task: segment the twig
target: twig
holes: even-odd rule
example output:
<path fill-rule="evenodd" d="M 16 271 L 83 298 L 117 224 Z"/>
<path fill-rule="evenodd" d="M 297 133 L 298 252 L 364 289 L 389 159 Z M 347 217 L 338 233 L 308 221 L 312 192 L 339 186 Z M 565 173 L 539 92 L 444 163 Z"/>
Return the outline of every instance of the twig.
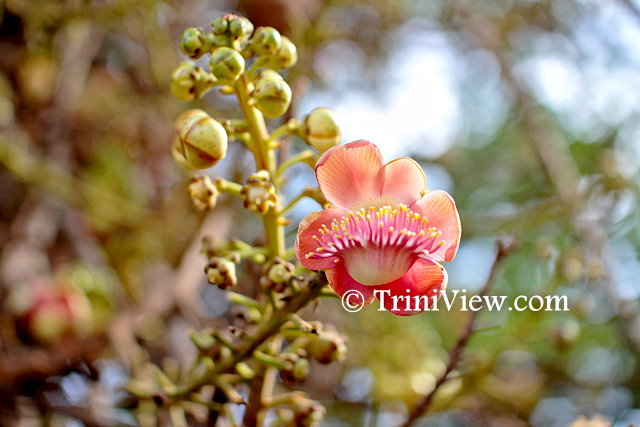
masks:
<path fill-rule="evenodd" d="M 479 311 L 472 311 L 465 328 L 460 335 L 456 344 L 450 352 L 448 365 L 445 370 L 437 380 L 433 390 L 415 405 L 411 410 L 407 419 L 402 425 L 402 427 L 409 427 L 428 410 L 435 395 L 441 386 L 446 382 L 451 379 L 450 375 L 458 366 L 461 360 L 465 348 L 472 335 L 475 331 L 476 321 Z M 488 277 L 483 287 L 478 295 L 483 298 L 490 293 L 491 289 L 499 271 L 499 267 L 508 254 L 515 248 L 515 243 L 512 241 L 506 244 L 498 240 L 497 247 L 497 252 Z"/>

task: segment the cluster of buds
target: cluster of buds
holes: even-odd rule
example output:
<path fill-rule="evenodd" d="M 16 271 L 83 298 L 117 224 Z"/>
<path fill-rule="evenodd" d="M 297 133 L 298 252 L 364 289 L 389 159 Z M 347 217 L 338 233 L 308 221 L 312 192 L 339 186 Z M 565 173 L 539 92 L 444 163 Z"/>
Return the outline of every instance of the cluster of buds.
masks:
<path fill-rule="evenodd" d="M 219 191 L 209 176 L 205 175 L 201 175 L 192 178 L 188 188 L 188 192 L 195 209 L 199 211 L 209 210 L 215 208 L 219 194 Z"/>
<path fill-rule="evenodd" d="M 262 275 L 260 279 L 260 284 L 264 290 L 271 290 L 279 293 L 284 292 L 291 281 L 295 276 L 295 266 L 291 263 L 279 257 L 275 257 L 269 262 L 264 264 L 262 268 Z"/>
<path fill-rule="evenodd" d="M 85 336 L 93 332 L 94 324 L 91 304 L 85 294 L 81 292 L 70 283 L 56 283 L 42 278 L 26 285 L 14 288 L 9 296 L 9 306 L 15 315 L 18 329 L 25 341 L 46 344 L 51 343 L 67 336 Z"/>
<path fill-rule="evenodd" d="M 243 206 L 248 209 L 263 215 L 271 208 L 276 206 L 277 202 L 277 197 L 275 187 L 271 181 L 269 173 L 265 170 L 260 170 L 249 177 L 246 182 L 241 191 L 241 195 L 244 197 Z"/>
<path fill-rule="evenodd" d="M 237 259 L 232 259 L 228 257 L 214 257 L 216 256 L 210 258 L 208 263 L 205 267 L 205 272 L 209 283 L 216 286 L 221 289 L 228 289 L 236 285 L 238 281 L 236 274 L 236 262 L 240 261 Z"/>
<path fill-rule="evenodd" d="M 213 166 L 226 155 L 228 139 L 227 133 L 221 124 L 212 118 L 204 110 L 194 109 L 184 112 L 176 121 L 176 133 L 172 147 L 172 154 L 177 163 L 189 170 L 205 169 Z"/>

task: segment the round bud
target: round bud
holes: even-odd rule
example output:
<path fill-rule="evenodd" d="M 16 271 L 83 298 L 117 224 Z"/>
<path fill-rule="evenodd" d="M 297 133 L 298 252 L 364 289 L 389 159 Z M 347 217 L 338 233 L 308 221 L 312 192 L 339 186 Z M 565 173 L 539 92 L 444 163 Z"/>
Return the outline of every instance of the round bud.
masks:
<path fill-rule="evenodd" d="M 236 51 L 227 47 L 219 47 L 212 53 L 210 61 L 211 74 L 220 81 L 226 83 L 234 83 L 244 71 L 245 65 L 243 57 Z"/>
<path fill-rule="evenodd" d="M 196 210 L 201 211 L 213 209 L 216 205 L 219 192 L 209 176 L 205 175 L 203 175 L 192 178 L 191 182 L 188 187 L 188 192 L 192 202 Z"/>
<path fill-rule="evenodd" d="M 306 357 L 306 353 L 303 349 L 302 355 L 295 353 L 288 353 L 284 355 L 285 363 L 284 368 L 279 370 L 280 376 L 284 383 L 290 385 L 297 384 L 304 381 L 308 376 L 310 369 L 310 364 Z"/>
<path fill-rule="evenodd" d="M 226 33 L 228 29 L 229 25 L 227 18 L 228 15 L 224 15 L 226 16 L 221 16 L 214 19 L 210 24 L 212 31 L 215 35 L 222 35 Z"/>
<path fill-rule="evenodd" d="M 290 39 L 282 35 L 282 40 L 280 48 L 278 49 L 272 57 L 270 57 L 266 64 L 268 66 L 278 70 L 283 70 L 291 67 L 295 65 L 298 59 L 297 55 L 297 51 L 296 47 Z"/>
<path fill-rule="evenodd" d="M 210 117 L 202 110 L 195 109 L 186 111 L 176 120 L 176 127 L 177 133 L 172 148 L 172 152 L 177 162 L 182 166 L 191 170 L 205 169 L 213 166 L 226 155 L 228 138 L 225 130 L 220 123 Z"/>
<path fill-rule="evenodd" d="M 329 330 L 319 332 L 319 333 L 310 348 L 310 352 L 317 361 L 323 364 L 326 364 L 344 359 L 347 350 L 345 337 L 337 332 Z"/>
<path fill-rule="evenodd" d="M 175 70 L 172 75 L 171 89 L 176 98 L 183 101 L 187 101 L 200 98 L 210 89 L 215 86 L 215 81 L 213 77 L 200 68 L 195 66 L 188 62 L 182 62 Z"/>
<path fill-rule="evenodd" d="M 282 43 L 282 38 L 279 32 L 275 28 L 266 26 L 268 27 L 259 27 L 256 31 L 252 39 L 252 47 L 255 52 L 260 55 L 270 55 L 275 53 L 280 47 Z"/>
<path fill-rule="evenodd" d="M 305 127 L 303 136 L 309 144 L 321 152 L 325 152 L 330 148 L 340 143 L 341 139 L 341 131 L 336 121 L 335 113 L 331 110 L 327 108 L 316 108 L 307 116 L 304 123 Z"/>
<path fill-rule="evenodd" d="M 244 17 L 236 15 L 229 15 L 229 34 L 235 39 L 239 39 L 241 40 L 249 38 L 253 32 L 254 27 L 250 20 Z"/>
<path fill-rule="evenodd" d="M 285 113 L 289 107 L 292 96 L 291 90 L 287 83 L 280 76 L 276 77 L 270 74 L 265 77 L 260 78 L 256 84 L 253 95 L 256 102 L 256 106 L 266 117 L 271 118 L 277 117 Z"/>
<path fill-rule="evenodd" d="M 198 28 L 188 28 L 182 35 L 180 43 L 180 49 L 185 55 L 193 59 L 199 58 L 203 55 L 208 52 L 211 46 L 203 30 Z"/>

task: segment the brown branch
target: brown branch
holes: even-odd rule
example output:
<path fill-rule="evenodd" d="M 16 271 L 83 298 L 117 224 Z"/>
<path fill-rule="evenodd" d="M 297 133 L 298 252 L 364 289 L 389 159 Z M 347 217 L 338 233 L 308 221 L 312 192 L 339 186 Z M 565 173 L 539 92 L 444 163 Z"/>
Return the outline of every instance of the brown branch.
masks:
<path fill-rule="evenodd" d="M 465 349 L 476 327 L 476 321 L 479 311 L 472 311 L 465 328 L 461 333 L 455 345 L 450 351 L 448 364 L 445 370 L 437 380 L 433 389 L 421 400 L 412 408 L 407 419 L 402 425 L 402 427 L 410 427 L 420 417 L 427 412 L 435 395 L 442 385 L 451 379 L 450 375 L 458 366 L 461 361 Z M 501 241 L 497 241 L 497 252 L 488 277 L 483 287 L 478 295 L 483 298 L 490 293 L 492 287 L 498 274 L 501 263 L 506 257 L 515 247 L 515 243 L 512 241 L 506 244 Z"/>

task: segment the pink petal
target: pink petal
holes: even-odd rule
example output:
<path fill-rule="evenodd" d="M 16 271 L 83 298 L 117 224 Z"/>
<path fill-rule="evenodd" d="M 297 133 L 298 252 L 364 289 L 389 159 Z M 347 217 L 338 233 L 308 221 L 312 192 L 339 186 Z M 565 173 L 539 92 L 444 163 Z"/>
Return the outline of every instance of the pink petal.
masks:
<path fill-rule="evenodd" d="M 333 265 L 336 267 L 326 271 L 326 275 L 329 283 L 338 296 L 342 298 L 344 294 L 351 290 L 359 292 L 361 294 L 365 304 L 369 304 L 374 298 L 373 292 L 377 287 L 363 285 L 353 279 L 346 269 L 343 261 Z M 353 300 L 347 302 L 356 303 L 359 296 L 357 294 L 353 296 Z"/>
<path fill-rule="evenodd" d="M 442 289 L 446 289 L 447 283 L 447 273 L 443 266 L 434 260 L 418 259 L 404 276 L 388 284 L 372 287 L 376 290 L 376 295 L 381 301 L 386 309 L 394 315 L 403 316 L 415 315 L 434 305 L 435 301 L 440 297 Z M 393 296 L 396 296 L 397 304 L 394 304 Z M 407 295 L 409 298 L 409 304 L 407 307 Z M 383 291 L 383 296 L 378 292 Z"/>
<path fill-rule="evenodd" d="M 382 196 L 391 196 L 398 199 L 400 203 L 410 205 L 418 200 L 426 187 L 426 179 L 423 171 L 419 164 L 412 159 L 405 157 L 393 160 L 385 165 L 385 180 L 382 192 Z"/>
<path fill-rule="evenodd" d="M 430 254 L 436 261 L 450 261 L 454 258 L 458 248 L 461 235 L 461 225 L 459 215 L 453 198 L 445 191 L 438 190 L 429 192 L 408 208 L 427 218 L 429 227 L 433 227 L 442 232 L 440 239 L 444 240 L 445 244 L 435 251 Z"/>
<path fill-rule="evenodd" d="M 362 140 L 336 146 L 325 152 L 316 165 L 316 175 L 321 190 L 329 202 L 336 206 L 348 209 L 355 205 L 380 196 L 383 188 L 385 172 L 382 158 L 377 147 L 368 141 Z"/>
<path fill-rule="evenodd" d="M 344 210 L 339 208 L 332 208 L 321 211 L 312 212 L 305 217 L 300 223 L 295 243 L 296 254 L 302 265 L 307 268 L 313 270 L 322 270 L 335 267 L 336 256 L 326 258 L 312 259 L 306 257 L 307 254 L 314 251 L 319 246 L 313 237 L 315 235 L 319 235 L 319 230 L 323 224 L 329 226 L 334 218 L 339 218 L 346 214 Z"/>

